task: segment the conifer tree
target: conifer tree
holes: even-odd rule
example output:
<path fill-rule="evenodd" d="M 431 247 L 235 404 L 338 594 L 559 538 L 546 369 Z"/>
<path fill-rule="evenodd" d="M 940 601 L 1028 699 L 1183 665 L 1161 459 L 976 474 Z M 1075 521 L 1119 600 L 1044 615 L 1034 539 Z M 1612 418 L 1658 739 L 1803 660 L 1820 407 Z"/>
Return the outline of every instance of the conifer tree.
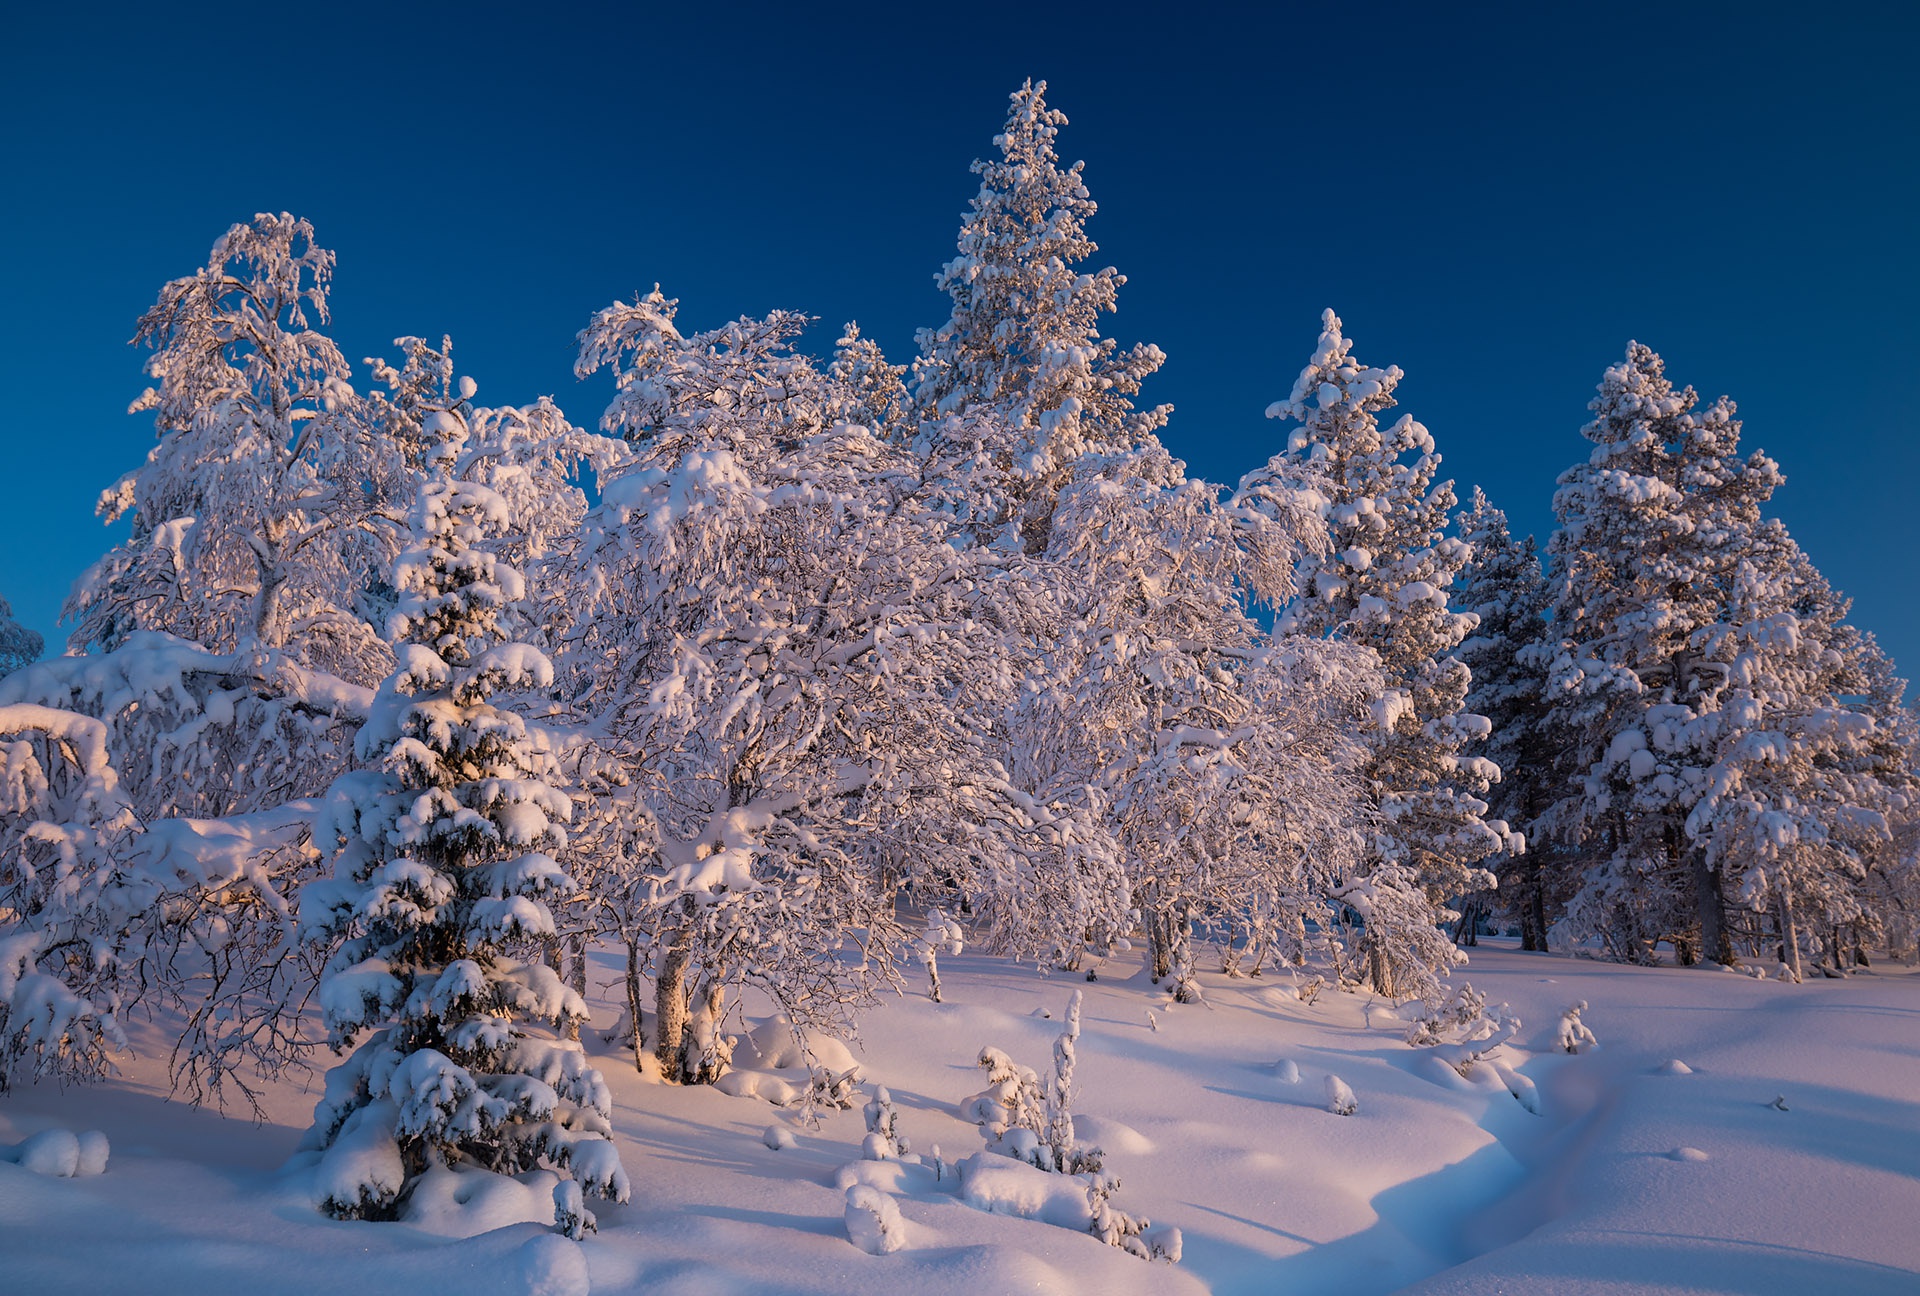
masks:
<path fill-rule="evenodd" d="M 4 598 L 0 598 L 0 677 L 38 660 L 44 648 L 44 640 L 39 634 L 14 621 L 11 607 Z"/>
<path fill-rule="evenodd" d="M 1067 117 L 1044 102 L 1045 83 L 1027 82 L 1013 96 L 1004 132 L 994 138 L 1001 156 L 972 165 L 982 184 L 961 227 L 956 257 L 945 265 L 936 280 L 953 301 L 949 321 L 919 334 L 921 354 L 913 367 L 913 394 L 923 414 L 920 448 L 955 519 L 971 538 L 1035 555 L 1046 549 L 1055 498 L 1081 454 L 1124 451 L 1164 424 L 1171 407 L 1135 410 L 1132 399 L 1165 358 L 1156 346 L 1138 345 L 1124 351 L 1100 332 L 1100 316 L 1114 310 L 1124 277 L 1110 267 L 1089 273 L 1079 267 L 1098 250 L 1084 228 L 1097 209 L 1082 180 L 1082 162 L 1062 169 L 1054 142 Z"/>
<path fill-rule="evenodd" d="M 1532 536 L 1516 542 L 1509 532 L 1507 516 L 1476 486 L 1469 507 L 1455 518 L 1455 531 L 1473 553 L 1460 575 L 1456 607 L 1478 618 L 1475 630 L 1455 652 L 1472 673 L 1466 708 L 1489 719 L 1492 731 L 1482 751 L 1503 773 L 1487 795 L 1491 813 L 1524 833 L 1556 796 L 1553 754 L 1544 694 L 1550 594 Z M 1522 950 L 1547 949 L 1549 870 L 1545 844 L 1528 841 L 1525 851 L 1502 851 L 1486 863 L 1499 882 L 1489 901 L 1519 926 Z"/>
<path fill-rule="evenodd" d="M 1470 672 L 1454 653 L 1474 625 L 1472 616 L 1449 610 L 1447 593 L 1470 555 L 1467 544 L 1444 533 L 1454 498 L 1451 482 L 1435 482 L 1440 460 L 1428 431 L 1408 415 L 1382 430 L 1378 417 L 1392 406 L 1402 371 L 1355 362 L 1338 317 L 1329 309 L 1315 353 L 1286 400 L 1271 405 L 1267 416 L 1297 421 L 1286 451 L 1270 463 L 1267 476 L 1297 475 L 1305 465 L 1322 478 L 1328 503 L 1329 550 L 1304 560 L 1300 596 L 1282 617 L 1280 629 L 1318 637 L 1336 634 L 1377 654 L 1384 684 L 1374 708 L 1365 776 L 1381 820 L 1363 869 L 1350 879 L 1344 897 L 1366 922 L 1363 940 L 1371 982 L 1378 992 L 1402 997 L 1435 991 L 1434 975 L 1457 957 L 1433 928 L 1448 915 L 1443 901 L 1493 884 L 1478 861 L 1519 843 L 1502 822 L 1489 820 L 1481 795 L 1500 774 L 1493 762 L 1463 752 L 1490 731 L 1487 720 L 1464 709 Z"/>
<path fill-rule="evenodd" d="M 1560 525 L 1549 546 L 1554 566 L 1554 635 L 1560 642 L 1548 684 L 1568 792 L 1548 812 L 1542 825 L 1582 859 L 1580 886 L 1569 908 L 1576 932 L 1599 937 L 1617 957 L 1648 962 L 1658 941 L 1671 940 L 1682 962 L 1732 959 L 1725 921 L 1726 895 L 1710 854 L 1690 838 L 1685 824 L 1708 785 L 1712 739 L 1735 645 L 1727 621 L 1739 561 L 1754 542 L 1760 509 L 1782 478 L 1764 455 L 1739 456 L 1739 422 L 1725 397 L 1702 410 L 1692 388 L 1675 390 L 1657 353 L 1633 342 L 1623 363 L 1607 369 L 1582 434 L 1596 446 L 1589 460 L 1562 474 L 1554 505 Z"/>
<path fill-rule="evenodd" d="M 548 743 L 493 698 L 508 690 L 551 685 L 553 668 L 536 648 L 501 640 L 501 618 L 525 595 L 524 580 L 488 548 L 511 520 L 501 494 L 450 473 L 466 438 L 465 411 L 455 406 L 431 422 L 446 438 L 414 507 L 412 546 L 394 563 L 396 671 L 383 685 L 358 747 L 370 767 L 337 779 L 315 836 L 334 850 L 334 877 L 306 889 L 302 917 L 314 937 L 339 941 L 319 995 L 336 1049 L 372 1031 L 329 1077 L 307 1144 L 321 1153 L 315 1200 L 334 1215 L 388 1219 L 401 1210 L 413 1185 L 436 1164 L 515 1174 L 548 1165 L 564 1174 L 556 1194 L 558 1218 L 572 1231 L 587 1223 L 571 1179 L 590 1193 L 624 1200 L 628 1184 L 609 1136 L 610 1096 L 572 1035 L 587 1014 L 583 1000 L 538 959 L 518 957 L 555 932 L 550 903 L 574 885 L 550 854 L 563 846 L 570 802 L 558 787 Z"/>

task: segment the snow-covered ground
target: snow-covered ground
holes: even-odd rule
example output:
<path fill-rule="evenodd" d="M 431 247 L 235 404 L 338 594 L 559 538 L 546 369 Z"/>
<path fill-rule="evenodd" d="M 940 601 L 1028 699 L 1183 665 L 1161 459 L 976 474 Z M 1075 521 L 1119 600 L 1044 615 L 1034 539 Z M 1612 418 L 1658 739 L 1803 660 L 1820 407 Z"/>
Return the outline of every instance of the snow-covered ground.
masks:
<path fill-rule="evenodd" d="M 1044 1071 L 1071 991 L 1087 992 L 1075 1083 L 1080 1138 L 1102 1144 L 1122 1182 L 1114 1204 L 1184 1233 L 1179 1266 L 1140 1260 L 1062 1227 L 976 1209 L 951 1193 L 896 1174 L 904 1246 L 870 1256 L 850 1243 L 838 1170 L 861 1157 L 861 1110 L 830 1111 L 813 1127 L 760 1100 L 641 1079 L 611 1050 L 600 1060 L 617 1097 L 615 1128 L 635 1190 L 630 1204 L 595 1203 L 601 1230 L 577 1246 L 522 1218 L 551 1218 L 547 1185 L 458 1203 L 469 1187 L 448 1176 L 442 1210 L 418 1224 L 335 1223 L 312 1210 L 306 1173 L 287 1167 L 315 1096 L 292 1084 L 269 1091 L 262 1126 L 161 1101 L 155 1039 L 119 1082 L 90 1090 L 24 1089 L 0 1101 L 0 1145 L 55 1127 L 106 1132 L 113 1151 L 104 1175 L 51 1179 L 0 1159 L 0 1288 L 10 1292 L 553 1292 L 636 1291 L 683 1293 L 1167 1293 L 1572 1292 L 1913 1293 L 1920 1283 L 1920 977 L 1902 968 L 1793 987 L 1715 971 L 1626 968 L 1495 948 L 1480 948 L 1463 977 L 1522 1018 L 1520 1034 L 1469 1082 L 1405 1041 L 1406 1021 L 1382 1000 L 1330 991 L 1303 1005 L 1287 975 L 1242 981 L 1203 975 L 1209 1004 L 1173 1007 L 1131 967 L 1109 964 L 1095 984 L 978 956 L 943 960 L 944 1004 L 913 995 L 871 1012 L 855 1051 L 868 1080 L 888 1086 L 913 1149 L 957 1160 L 983 1147 L 953 1105 L 985 1086 L 974 1057 L 988 1043 Z M 1552 1051 L 1562 1010 L 1579 999 L 1602 1047 L 1577 1056 Z M 1327 1075 L 1341 1076 L 1359 1102 L 1351 1118 L 1327 1111 Z M 1537 1086 L 1538 1116 L 1513 1098 L 1499 1068 Z M 769 1125 L 790 1129 L 792 1146 L 768 1147 Z"/>

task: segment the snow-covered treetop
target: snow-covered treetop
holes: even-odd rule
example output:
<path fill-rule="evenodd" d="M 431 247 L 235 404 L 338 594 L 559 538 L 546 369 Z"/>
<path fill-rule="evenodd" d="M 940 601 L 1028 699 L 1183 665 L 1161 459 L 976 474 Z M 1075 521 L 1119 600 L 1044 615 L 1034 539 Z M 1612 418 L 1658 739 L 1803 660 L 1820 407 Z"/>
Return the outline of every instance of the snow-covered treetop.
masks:
<path fill-rule="evenodd" d="M 1400 680 L 1457 646 L 1472 628 L 1472 618 L 1449 611 L 1446 593 L 1470 554 L 1466 544 L 1445 534 L 1454 498 L 1451 482 L 1435 482 L 1441 462 L 1428 429 L 1407 415 L 1382 430 L 1378 417 L 1395 405 L 1394 392 L 1403 375 L 1397 366 L 1381 369 L 1356 362 L 1338 316 L 1327 309 L 1314 355 L 1295 381 L 1290 397 L 1268 407 L 1267 417 L 1297 421 L 1284 454 L 1243 481 L 1241 496 L 1252 495 L 1267 482 L 1296 480 L 1304 468 L 1318 472 L 1327 498 L 1330 553 L 1308 556 L 1302 572 L 1302 598 L 1284 617 L 1284 628 L 1322 635 L 1338 628 L 1379 653 L 1389 680 Z"/>
<path fill-rule="evenodd" d="M 12 610 L 5 598 L 0 598 L 0 676 L 4 676 L 38 659 L 44 649 L 44 641 L 41 635 L 19 624 L 12 619 Z"/>
<path fill-rule="evenodd" d="M 920 358 L 914 363 L 914 397 L 930 419 L 980 417 L 987 406 L 1004 426 L 963 436 L 952 426 L 936 433 L 935 441 L 984 439 L 991 470 L 1009 479 L 999 508 L 1015 510 L 1035 493 L 1049 503 L 1056 476 L 1082 452 L 1121 452 L 1164 424 L 1171 407 L 1135 410 L 1132 399 L 1165 358 L 1156 346 L 1138 345 L 1124 352 L 1100 331 L 1100 315 L 1116 309 L 1117 290 L 1126 280 L 1111 267 L 1088 273 L 1077 268 L 1098 249 L 1084 230 L 1096 208 L 1082 180 L 1082 162 L 1062 169 L 1053 142 L 1066 117 L 1044 103 L 1045 83 L 1028 82 L 1014 93 L 1005 129 L 995 140 L 1002 156 L 972 165 L 983 181 L 959 232 L 958 253 L 935 278 L 953 302 L 948 323 L 919 333 Z M 1045 510 L 1019 521 L 1030 552 L 1044 546 Z"/>

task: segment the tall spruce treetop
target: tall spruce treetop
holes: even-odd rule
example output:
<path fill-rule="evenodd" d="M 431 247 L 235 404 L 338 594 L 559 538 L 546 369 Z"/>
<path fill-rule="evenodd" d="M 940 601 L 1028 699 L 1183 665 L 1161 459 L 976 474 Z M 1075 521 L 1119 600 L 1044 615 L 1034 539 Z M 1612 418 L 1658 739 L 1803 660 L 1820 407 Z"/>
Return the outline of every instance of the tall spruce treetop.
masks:
<path fill-rule="evenodd" d="M 1388 689 L 1380 705 L 1375 777 L 1381 780 L 1382 809 L 1398 827 L 1383 850 L 1390 857 L 1416 861 L 1424 881 L 1455 894 L 1473 880 L 1469 866 L 1504 843 L 1505 831 L 1482 822 L 1486 806 L 1462 788 L 1482 791 L 1499 773 L 1489 762 L 1459 755 L 1470 741 L 1488 736 L 1488 721 L 1463 710 L 1471 677 L 1454 652 L 1475 626 L 1474 616 L 1449 609 L 1448 592 L 1471 555 L 1468 544 L 1445 533 L 1455 499 L 1451 481 L 1435 482 L 1441 459 L 1426 428 L 1407 415 L 1382 430 L 1378 415 L 1391 408 L 1402 370 L 1369 367 L 1354 361 L 1338 317 L 1327 310 L 1318 347 L 1287 400 L 1268 407 L 1268 417 L 1297 420 L 1284 456 L 1259 475 L 1297 475 L 1302 461 L 1320 473 L 1329 499 L 1327 553 L 1305 557 L 1301 596 L 1282 617 L 1282 628 L 1308 634 L 1338 633 L 1378 654 Z"/>
<path fill-rule="evenodd" d="M 450 475 L 466 430 L 462 407 L 432 421 L 449 439 L 413 510 L 413 545 L 394 563 L 396 671 L 384 684 L 358 746 L 369 767 L 337 779 L 314 837 L 335 849 L 335 877 L 307 888 L 302 918 L 317 936 L 341 941 L 319 992 L 335 1046 L 374 1031 L 329 1077 L 307 1145 L 320 1153 L 315 1202 L 338 1216 L 391 1217 L 427 1174 L 446 1168 L 518 1174 L 546 1166 L 563 1172 L 555 1193 L 557 1222 L 573 1232 L 590 1223 L 578 1191 L 624 1199 L 628 1184 L 609 1136 L 610 1098 L 573 1034 L 587 1015 L 584 1001 L 538 958 L 515 958 L 556 930 L 549 902 L 574 887 L 550 853 L 563 847 L 570 810 L 547 745 L 515 714 L 491 701 L 502 690 L 550 686 L 553 668 L 536 648 L 501 641 L 501 614 L 524 595 L 524 580 L 487 547 L 510 522 L 504 497 L 486 486 Z"/>
<path fill-rule="evenodd" d="M 1002 156 L 972 164 L 983 183 L 961 228 L 957 254 L 935 278 L 954 303 L 948 323 L 919 333 L 920 357 L 913 369 L 913 394 L 926 416 L 923 448 L 947 481 L 954 511 L 975 540 L 1004 542 L 1036 554 L 1045 548 L 1053 504 L 1071 463 L 1084 452 L 1122 452 L 1164 424 L 1171 407 L 1136 410 L 1131 399 L 1165 360 L 1157 347 L 1141 344 L 1123 352 L 1100 332 L 1100 315 L 1114 310 L 1124 277 L 1110 267 L 1087 273 L 1078 267 L 1098 250 L 1084 230 L 1096 208 L 1081 178 L 1083 162 L 1062 169 L 1053 142 L 1067 118 L 1044 102 L 1045 83 L 1028 81 L 1013 96 L 1005 131 L 994 140 Z"/>

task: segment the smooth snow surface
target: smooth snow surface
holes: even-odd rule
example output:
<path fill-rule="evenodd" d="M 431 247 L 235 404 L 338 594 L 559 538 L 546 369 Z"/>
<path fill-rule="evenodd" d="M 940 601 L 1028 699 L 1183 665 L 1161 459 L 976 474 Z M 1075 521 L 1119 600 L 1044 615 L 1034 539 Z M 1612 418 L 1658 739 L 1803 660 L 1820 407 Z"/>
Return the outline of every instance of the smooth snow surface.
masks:
<path fill-rule="evenodd" d="M 914 1163 L 859 1160 L 865 1128 L 860 1110 L 825 1109 L 817 1126 L 753 1099 L 644 1080 L 612 1050 L 597 1060 L 613 1092 L 615 1139 L 635 1185 L 630 1204 L 593 1203 L 600 1229 L 577 1244 L 552 1233 L 550 1182 L 463 1198 L 463 1175 L 434 1176 L 403 1224 L 333 1222 L 312 1209 L 313 1159 L 289 1163 L 315 1096 L 288 1085 L 267 1089 L 265 1127 L 158 1100 L 151 1085 L 165 1067 L 164 1039 L 141 1035 L 124 1079 L 92 1089 L 24 1087 L 0 1101 L 0 1226 L 9 1292 L 206 1291 L 488 1293 L 1001 1293 L 1430 1293 L 1911 1293 L 1920 1289 L 1920 1108 L 1912 1102 L 1920 1036 L 1920 977 L 1901 968 L 1797 986 L 1697 971 L 1594 964 L 1482 946 L 1469 971 L 1477 990 L 1511 1005 L 1525 1027 L 1466 1077 L 1405 1042 L 1405 1018 L 1383 1001 L 1328 990 L 1304 1006 L 1285 983 L 1200 974 L 1208 1005 L 1180 1005 L 1115 961 L 1094 984 L 973 955 L 942 959 L 943 1004 L 915 995 L 874 1010 L 850 1056 L 889 1093 L 914 1150 L 974 1165 L 959 1192 Z M 990 1044 L 1027 1066 L 1046 1065 L 1069 994 L 1086 993 L 1074 1086 L 1076 1134 L 1106 1147 L 1116 1208 L 1183 1231 L 1181 1264 L 1148 1263 L 1065 1227 L 969 1205 L 965 1195 L 1026 1200 L 1078 1217 L 1024 1176 L 1067 1182 L 992 1155 L 953 1104 L 979 1086 L 978 1050 Z M 33 1136 L 99 1126 L 114 1158 L 99 1176 L 49 1179 L 12 1163 Z M 1557 1047 L 1560 1017 L 1579 999 L 1605 1050 L 1573 1055 Z M 1344 1120 L 1325 1110 L 1325 1077 L 1337 1073 L 1359 1101 Z M 1516 1101 L 1515 1079 L 1532 1084 L 1540 1115 Z M 868 1255 L 848 1239 L 851 1227 L 873 1244 L 900 1249 Z M 602 991 L 597 1017 L 616 1016 Z"/>

